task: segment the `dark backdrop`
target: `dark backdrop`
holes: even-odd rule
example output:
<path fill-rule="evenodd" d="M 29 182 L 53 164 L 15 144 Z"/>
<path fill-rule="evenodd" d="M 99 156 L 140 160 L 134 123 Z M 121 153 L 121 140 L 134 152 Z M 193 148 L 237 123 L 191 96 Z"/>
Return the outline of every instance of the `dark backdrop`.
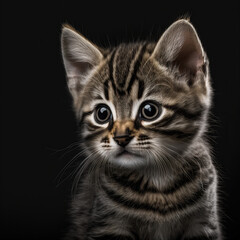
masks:
<path fill-rule="evenodd" d="M 184 15 L 190 16 L 192 21 L 198 32 L 203 45 L 209 56 L 214 89 L 213 120 L 211 124 L 211 141 L 214 151 L 214 158 L 220 174 L 220 200 L 222 225 L 227 239 L 238 239 L 239 217 L 239 154 L 239 90 L 239 10 L 236 3 L 228 1 L 218 1 L 213 7 L 201 1 L 190 1 L 193 3 L 175 3 L 171 1 L 158 1 L 152 2 L 148 0 L 132 4 L 119 1 L 107 4 L 81 1 L 59 1 L 54 4 L 49 1 L 44 3 L 32 1 L 28 3 L 21 1 L 2 3 L 1 10 L 1 146 L 0 177 L 1 193 L 0 197 L 1 211 L 1 222 L 0 239 L 59 239 L 65 231 L 67 224 L 67 210 L 71 192 L 72 177 L 64 179 L 74 171 L 74 163 L 63 173 L 61 178 L 56 177 L 62 168 L 73 158 L 77 151 L 71 144 L 77 141 L 75 120 L 71 107 L 71 99 L 68 93 L 65 81 L 65 75 L 60 52 L 60 39 L 61 24 L 67 22 L 71 24 L 92 41 L 101 46 L 114 45 L 122 41 L 129 41 L 146 39 L 157 40 L 163 31 L 174 21 Z"/>

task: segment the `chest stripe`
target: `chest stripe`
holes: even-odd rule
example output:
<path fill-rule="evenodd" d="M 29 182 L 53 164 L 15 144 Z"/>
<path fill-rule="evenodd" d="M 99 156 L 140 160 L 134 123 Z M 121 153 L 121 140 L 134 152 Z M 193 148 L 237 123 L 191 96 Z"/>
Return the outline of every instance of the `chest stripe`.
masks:
<path fill-rule="evenodd" d="M 159 200 L 159 204 L 155 204 L 153 205 L 149 203 L 143 202 L 141 202 L 136 199 L 129 199 L 128 197 L 127 190 L 125 195 L 124 196 L 120 194 L 114 189 L 110 189 L 107 185 L 103 184 L 102 188 L 108 197 L 114 202 L 124 207 L 137 210 L 142 210 L 149 211 L 157 213 L 161 215 L 165 215 L 169 214 L 178 210 L 183 210 L 197 203 L 198 199 L 199 201 L 208 188 L 212 183 L 214 179 L 213 177 L 212 177 L 189 196 L 181 199 L 182 200 L 175 203 L 176 204 L 171 204 L 171 206 L 169 206 L 168 200 L 166 196 L 162 195 L 161 196 L 165 198 L 166 204 L 161 205 Z"/>

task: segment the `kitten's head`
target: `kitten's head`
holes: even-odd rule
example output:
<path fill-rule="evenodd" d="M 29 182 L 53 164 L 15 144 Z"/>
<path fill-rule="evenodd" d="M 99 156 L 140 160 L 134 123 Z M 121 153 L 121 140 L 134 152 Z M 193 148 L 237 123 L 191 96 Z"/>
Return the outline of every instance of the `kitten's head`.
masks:
<path fill-rule="evenodd" d="M 111 49 L 102 49 L 97 47 L 82 36 L 69 26 L 64 26 L 62 33 L 62 53 L 68 81 L 68 86 L 73 98 L 75 112 L 78 120 L 83 146 L 89 156 L 100 162 L 111 162 L 117 166 L 134 167 L 152 166 L 174 160 L 177 155 L 181 155 L 195 139 L 203 133 L 206 122 L 206 116 L 210 103 L 211 91 L 208 73 L 208 64 L 201 43 L 193 26 L 187 20 L 179 20 L 168 28 L 157 43 L 143 43 L 123 44 Z"/>

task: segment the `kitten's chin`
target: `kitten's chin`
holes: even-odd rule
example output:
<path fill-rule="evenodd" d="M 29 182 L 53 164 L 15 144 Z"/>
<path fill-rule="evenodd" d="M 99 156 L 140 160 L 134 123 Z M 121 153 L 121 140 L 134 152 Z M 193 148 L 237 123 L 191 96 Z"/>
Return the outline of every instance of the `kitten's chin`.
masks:
<path fill-rule="evenodd" d="M 110 159 L 111 160 L 113 164 L 124 167 L 134 168 L 142 166 L 146 163 L 146 160 L 142 157 L 139 155 L 127 152 L 128 151 L 125 151 L 120 154 L 118 154 Z"/>

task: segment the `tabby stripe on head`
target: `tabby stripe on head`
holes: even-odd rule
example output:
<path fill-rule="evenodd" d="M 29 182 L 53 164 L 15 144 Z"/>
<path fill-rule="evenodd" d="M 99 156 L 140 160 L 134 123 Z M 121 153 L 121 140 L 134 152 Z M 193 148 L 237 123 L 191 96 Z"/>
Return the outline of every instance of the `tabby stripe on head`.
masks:
<path fill-rule="evenodd" d="M 116 54 L 117 49 L 114 49 L 111 56 L 109 63 L 109 77 L 112 84 L 113 89 L 116 94 L 116 86 L 114 81 L 113 72 L 113 61 Z"/>
<path fill-rule="evenodd" d="M 175 137 L 180 139 L 185 138 L 193 138 L 195 135 L 197 131 L 197 129 L 194 130 L 196 131 L 190 132 L 183 132 L 179 130 L 169 129 L 161 129 L 149 128 L 142 126 L 143 129 L 148 130 L 155 132 L 162 133 L 160 134 L 171 136 L 175 136 Z"/>
<path fill-rule="evenodd" d="M 125 91 L 118 88 L 117 87 L 117 91 L 120 96 L 123 96 L 127 93 Z"/>
<path fill-rule="evenodd" d="M 164 127 L 168 125 L 175 120 L 176 120 L 177 116 L 177 115 L 175 112 L 174 114 L 168 117 L 164 118 L 161 120 L 157 122 L 152 124 L 152 126 L 159 128 L 160 127 Z"/>
<path fill-rule="evenodd" d="M 79 125 L 81 125 L 84 120 L 84 118 L 93 113 L 94 110 L 90 110 L 92 111 L 84 112 L 83 111 L 81 118 L 79 122 Z"/>
<path fill-rule="evenodd" d="M 161 120 L 157 122 L 152 124 L 152 126 L 157 127 L 155 128 L 160 128 L 165 127 L 169 125 L 176 120 L 178 120 L 176 119 L 180 116 L 178 115 L 185 117 L 186 117 L 186 115 L 180 114 L 178 113 L 180 112 L 174 112 L 172 115 L 162 119 L 163 120 Z M 187 118 L 189 118 L 188 116 Z"/>
<path fill-rule="evenodd" d="M 144 82 L 142 80 L 138 80 L 138 85 L 139 83 L 138 88 L 138 98 L 139 100 L 142 96 L 144 91 Z"/>
<path fill-rule="evenodd" d="M 176 136 L 176 138 L 190 138 L 194 137 L 194 136 L 196 133 L 196 131 L 192 132 L 184 132 L 177 130 L 168 130 L 160 129 L 162 130 L 157 130 L 158 132 L 163 134 L 166 135 L 172 136 Z"/>
<path fill-rule="evenodd" d="M 121 72 L 121 77 L 120 79 L 118 78 L 117 84 L 120 89 L 124 88 L 128 78 L 131 73 L 131 70 L 134 65 L 135 65 L 135 61 L 136 57 L 139 47 L 133 47 L 129 53 L 128 54 L 127 58 L 126 58 L 123 60 L 121 56 L 120 57 L 119 59 L 116 59 L 116 65 L 122 66 L 121 65 L 121 61 L 124 61 L 126 66 L 127 66 L 128 69 L 123 71 L 118 67 L 118 73 Z M 116 78 L 117 80 L 117 77 Z"/>
<path fill-rule="evenodd" d="M 194 137 L 196 130 L 195 132 L 191 132 L 187 133 L 177 130 L 162 130 L 164 129 L 160 130 L 160 129 L 156 131 L 162 134 L 172 136 L 176 136 L 176 138 L 190 138 Z"/>
<path fill-rule="evenodd" d="M 147 44 L 146 42 L 142 47 L 142 48 L 136 60 L 136 61 L 132 75 L 128 85 L 127 91 L 128 93 L 128 95 L 131 91 L 132 86 L 136 78 L 136 75 L 142 61 L 143 55 L 144 55 Z"/>
<path fill-rule="evenodd" d="M 176 111 L 174 112 L 180 115 L 182 115 L 186 118 L 191 119 L 196 119 L 200 117 L 202 115 L 203 109 L 202 109 L 199 111 L 192 113 L 188 111 L 185 109 L 181 108 L 176 105 L 168 105 L 164 104 L 163 107 L 164 107 L 171 110 Z"/>
<path fill-rule="evenodd" d="M 109 101 L 109 95 L 108 91 L 109 85 L 109 80 L 107 79 L 104 83 L 104 95 L 107 101 L 108 99 Z"/>

